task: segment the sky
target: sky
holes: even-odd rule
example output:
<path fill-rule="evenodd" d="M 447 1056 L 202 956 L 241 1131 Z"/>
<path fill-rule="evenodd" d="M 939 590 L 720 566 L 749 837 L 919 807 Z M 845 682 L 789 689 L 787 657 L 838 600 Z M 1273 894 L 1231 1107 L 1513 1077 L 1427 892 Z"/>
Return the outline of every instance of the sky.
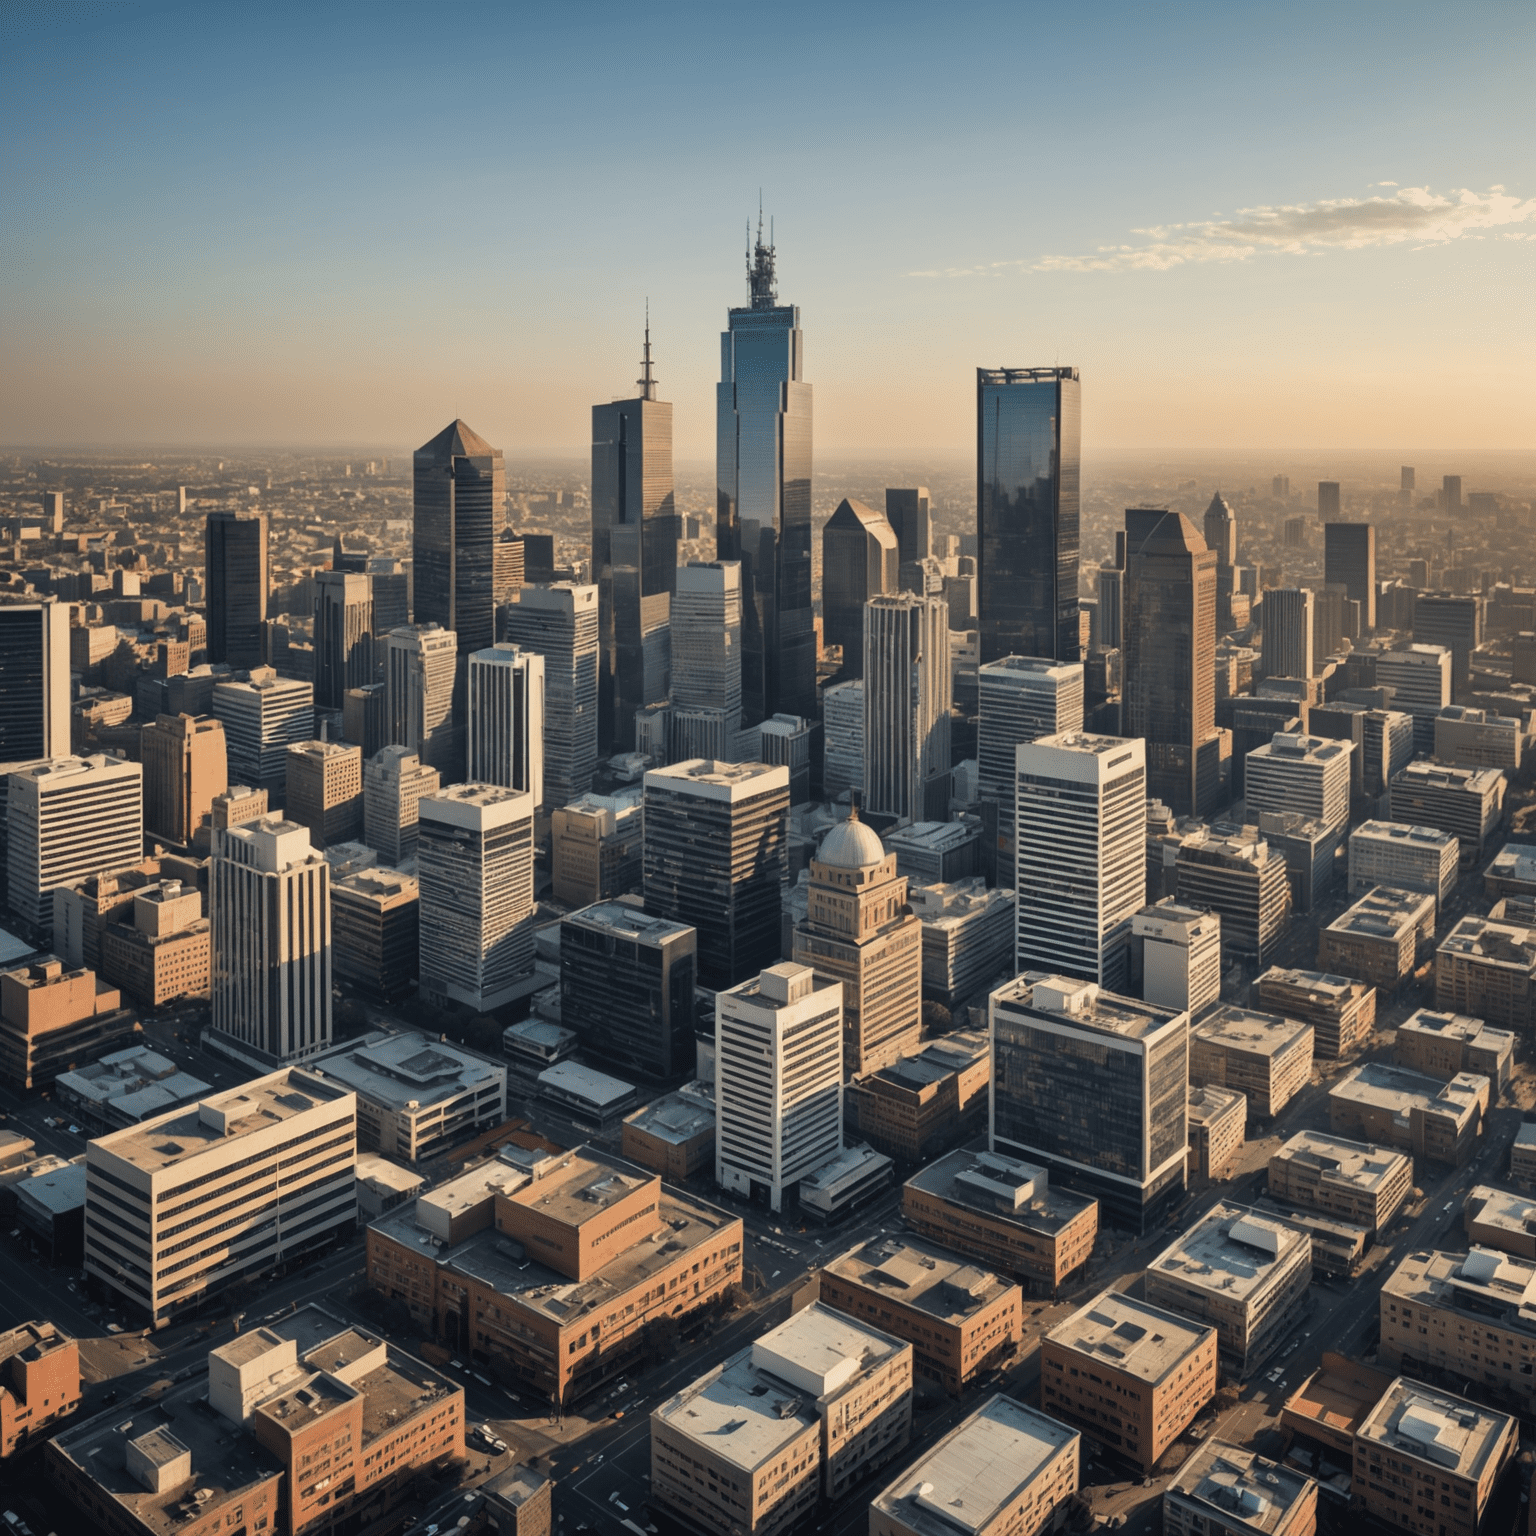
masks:
<path fill-rule="evenodd" d="M 0 442 L 13 445 L 412 446 L 457 414 L 510 454 L 585 452 L 593 403 L 633 392 L 647 300 L 662 397 L 673 400 L 678 455 L 712 457 L 719 330 L 745 297 L 744 238 L 761 196 L 777 239 L 780 301 L 800 305 L 819 456 L 973 453 L 975 367 L 1063 364 L 1082 370 L 1084 454 L 1181 450 L 1536 448 L 1536 5 L 1515 3 L 1075 4 L 634 4 L 136 3 L 132 0 L 6 0 L 0 21 Z"/>

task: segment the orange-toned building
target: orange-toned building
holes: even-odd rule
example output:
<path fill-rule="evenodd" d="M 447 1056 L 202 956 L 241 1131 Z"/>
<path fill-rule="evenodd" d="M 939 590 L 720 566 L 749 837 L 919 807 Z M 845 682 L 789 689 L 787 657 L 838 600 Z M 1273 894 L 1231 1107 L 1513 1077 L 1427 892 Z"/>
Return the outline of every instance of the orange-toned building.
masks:
<path fill-rule="evenodd" d="M 11 1456 L 38 1435 L 77 1410 L 81 1401 L 78 1344 L 49 1321 L 23 1323 L 0 1336 L 0 1452 L 0 1458 Z"/>
<path fill-rule="evenodd" d="M 50 957 L 38 963 L 0 975 L 0 1077 L 19 1092 L 49 1086 L 60 1073 L 96 1059 L 106 1051 L 131 1043 L 138 1026 L 131 1013 L 122 1007 L 120 991 L 105 984 L 89 969 L 66 969 L 60 960 Z"/>

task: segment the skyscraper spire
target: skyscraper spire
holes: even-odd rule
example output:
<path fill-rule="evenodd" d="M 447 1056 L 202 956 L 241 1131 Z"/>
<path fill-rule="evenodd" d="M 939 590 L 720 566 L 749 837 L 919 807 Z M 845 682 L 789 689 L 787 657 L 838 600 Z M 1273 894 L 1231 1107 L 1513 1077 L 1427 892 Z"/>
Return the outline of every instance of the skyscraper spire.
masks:
<path fill-rule="evenodd" d="M 771 233 L 767 245 L 763 240 L 763 215 L 760 196 L 759 219 L 755 246 L 748 254 L 748 276 L 751 308 L 755 310 L 771 309 L 777 307 L 777 295 L 775 285 L 775 249 Z M 749 222 L 749 240 L 751 234 Z"/>
<path fill-rule="evenodd" d="M 656 381 L 653 371 L 649 326 L 648 299 L 647 299 L 644 349 L 642 363 L 642 374 L 637 383 L 640 393 L 640 398 L 648 400 L 656 400 Z"/>

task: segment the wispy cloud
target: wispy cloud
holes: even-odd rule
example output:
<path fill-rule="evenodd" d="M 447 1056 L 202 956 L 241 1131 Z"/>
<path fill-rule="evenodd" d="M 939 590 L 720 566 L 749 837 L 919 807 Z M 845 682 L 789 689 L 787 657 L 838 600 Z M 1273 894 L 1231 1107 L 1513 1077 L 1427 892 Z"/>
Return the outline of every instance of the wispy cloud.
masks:
<path fill-rule="evenodd" d="M 1400 244 L 1436 245 L 1467 237 L 1536 239 L 1536 229 L 1522 230 L 1515 226 L 1536 225 L 1536 198 L 1518 198 L 1497 185 L 1482 193 L 1464 189 L 1442 195 L 1423 187 L 1396 187 L 1391 194 L 1242 209 L 1234 217 L 1137 229 L 1138 242 L 1102 247 L 1091 254 L 994 261 L 977 266 L 912 272 L 908 276 L 932 278 L 1001 275 L 1010 272 L 1165 270 L 1192 263 L 1245 261 L 1266 254 L 1306 255 Z"/>

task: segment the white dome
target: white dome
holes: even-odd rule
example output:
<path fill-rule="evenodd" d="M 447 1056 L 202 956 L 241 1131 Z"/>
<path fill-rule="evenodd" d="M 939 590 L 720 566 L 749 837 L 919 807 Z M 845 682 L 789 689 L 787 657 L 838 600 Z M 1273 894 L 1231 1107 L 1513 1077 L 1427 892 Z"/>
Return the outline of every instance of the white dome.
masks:
<path fill-rule="evenodd" d="M 817 857 L 818 862 L 842 868 L 859 869 L 878 864 L 886 855 L 880 838 L 870 826 L 851 816 L 832 827 L 822 841 Z"/>

